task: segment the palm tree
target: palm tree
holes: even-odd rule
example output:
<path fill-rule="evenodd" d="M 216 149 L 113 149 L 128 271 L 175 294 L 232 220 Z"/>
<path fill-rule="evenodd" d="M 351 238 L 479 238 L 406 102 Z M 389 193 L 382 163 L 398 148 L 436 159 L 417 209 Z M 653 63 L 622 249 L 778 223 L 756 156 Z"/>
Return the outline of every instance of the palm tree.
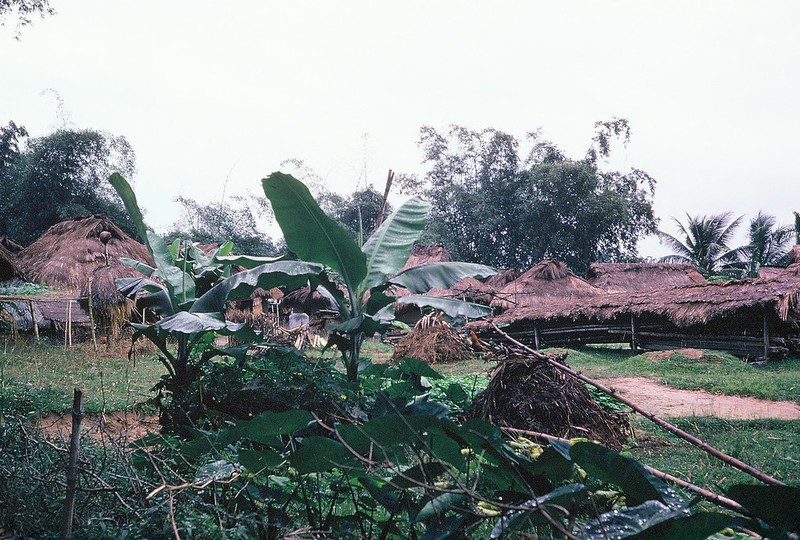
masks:
<path fill-rule="evenodd" d="M 661 262 L 682 263 L 694 264 L 701 273 L 707 276 L 716 274 L 723 264 L 736 261 L 742 248 L 730 248 L 728 244 L 731 240 L 734 232 L 743 218 L 742 215 L 731 222 L 731 212 L 707 216 L 692 217 L 687 214 L 688 222 L 685 227 L 677 218 L 672 217 L 684 239 L 680 240 L 676 237 L 662 231 L 656 231 L 661 242 L 671 248 L 675 253 L 662 258 Z"/>
<path fill-rule="evenodd" d="M 776 218 L 760 211 L 750 222 L 749 233 L 749 244 L 743 248 L 740 254 L 742 261 L 749 264 L 749 276 L 756 277 L 759 267 L 767 265 L 780 265 L 785 263 L 790 246 L 794 239 L 794 228 L 789 226 L 777 226 Z"/>

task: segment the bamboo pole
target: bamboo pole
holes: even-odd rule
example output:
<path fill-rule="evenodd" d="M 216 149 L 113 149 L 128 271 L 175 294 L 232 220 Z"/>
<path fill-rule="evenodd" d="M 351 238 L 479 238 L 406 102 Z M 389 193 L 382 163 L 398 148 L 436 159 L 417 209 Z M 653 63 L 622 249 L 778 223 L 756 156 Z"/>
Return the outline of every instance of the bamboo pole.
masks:
<path fill-rule="evenodd" d="M 612 396 L 632 409 L 668 431 L 694 445 L 711 455 L 767 484 L 784 486 L 783 482 L 731 456 L 726 454 L 705 442 L 672 424 L 643 409 L 635 403 L 620 395 L 617 391 L 583 375 L 569 367 L 554 360 L 546 355 L 534 350 L 513 338 L 492 323 L 493 329 L 513 344 L 521 347 L 536 358 L 548 362 L 555 367 L 578 378 L 583 381 Z"/>
<path fill-rule="evenodd" d="M 763 351 L 764 361 L 768 360 L 769 356 L 769 328 L 768 313 L 766 308 L 764 312 L 763 323 Z"/>
<path fill-rule="evenodd" d="M 636 322 L 635 315 L 631 313 L 631 319 L 630 323 L 631 329 L 631 349 L 634 354 L 637 353 L 638 346 L 636 336 Z"/>
<path fill-rule="evenodd" d="M 703 488 L 679 478 L 644 464 L 640 464 L 650 473 L 659 478 L 689 490 L 697 494 L 707 500 L 713 503 L 746 516 L 750 516 L 749 512 L 737 502 L 733 500 Z M 529 436 L 549 441 L 557 441 L 569 443 L 569 439 L 562 438 L 543 433 L 508 427 L 500 427 L 504 431 Z"/>
<path fill-rule="evenodd" d="M 88 279 L 88 313 L 90 321 L 90 329 L 94 352 L 97 353 L 98 351 L 95 328 L 95 324 L 93 314 L 92 285 L 93 281 L 93 275 L 90 275 Z"/>
<path fill-rule="evenodd" d="M 82 391 L 77 388 L 74 391 L 72 414 L 72 429 L 70 443 L 70 449 L 69 462 L 67 476 L 67 486 L 64 511 L 62 525 L 62 538 L 67 539 L 72 539 L 72 524 L 74 515 L 75 501 L 75 494 L 77 490 L 78 476 L 78 463 L 80 447 L 80 427 L 83 417 Z"/>
<path fill-rule="evenodd" d="M 28 302 L 31 315 L 34 332 L 35 339 L 38 343 L 39 339 L 39 330 L 38 323 L 36 319 L 35 311 L 33 301 L 29 300 Z"/>

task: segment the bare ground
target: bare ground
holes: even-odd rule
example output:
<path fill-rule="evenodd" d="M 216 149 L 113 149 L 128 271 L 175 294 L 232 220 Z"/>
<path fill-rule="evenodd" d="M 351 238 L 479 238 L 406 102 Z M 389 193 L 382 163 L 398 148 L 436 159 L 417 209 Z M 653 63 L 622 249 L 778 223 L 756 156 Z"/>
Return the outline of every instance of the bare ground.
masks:
<path fill-rule="evenodd" d="M 759 418 L 800 419 L 800 405 L 786 401 L 773 401 L 748 397 L 743 397 L 713 394 L 702 390 L 696 391 L 675 389 L 641 377 L 622 377 L 601 380 L 604 384 L 619 391 L 620 394 L 649 412 L 661 417 L 708 416 L 731 419 L 755 419 Z"/>

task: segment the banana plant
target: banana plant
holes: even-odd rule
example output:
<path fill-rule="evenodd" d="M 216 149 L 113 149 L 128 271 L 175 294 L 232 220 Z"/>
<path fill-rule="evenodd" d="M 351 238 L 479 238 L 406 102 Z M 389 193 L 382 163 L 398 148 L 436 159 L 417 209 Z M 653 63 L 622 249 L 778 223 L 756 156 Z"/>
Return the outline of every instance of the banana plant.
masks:
<path fill-rule="evenodd" d="M 331 279 L 317 279 L 318 290 L 324 291 L 337 305 L 343 322 L 333 328 L 329 343 L 340 350 L 349 381 L 357 382 L 360 362 L 360 348 L 365 338 L 387 328 L 394 318 L 393 305 L 395 301 L 441 310 L 451 317 L 479 318 L 491 314 L 491 309 L 485 306 L 456 300 L 429 297 L 422 294 L 435 287 L 448 288 L 464 277 L 484 278 L 497 273 L 495 269 L 484 265 L 460 262 L 434 263 L 399 271 L 408 260 L 414 244 L 424 230 L 430 204 L 418 197 L 411 198 L 388 217 L 361 248 L 342 227 L 321 210 L 305 185 L 290 175 L 277 172 L 262 180 L 263 189 L 272 206 L 276 220 L 282 230 L 288 249 L 303 261 L 321 264 L 332 271 Z M 396 298 L 393 294 L 394 286 L 406 288 L 414 294 Z"/>
<path fill-rule="evenodd" d="M 324 279 L 324 265 L 312 262 L 266 259 L 259 260 L 259 265 L 231 276 L 229 270 L 232 244 L 226 243 L 209 257 L 190 243 L 175 242 L 168 246 L 163 239 L 146 227 L 134 193 L 127 181 L 121 175 L 115 173 L 108 180 L 118 193 L 153 259 L 155 266 L 126 258 L 122 261 L 138 270 L 144 277 L 118 279 L 116 283 L 118 290 L 128 297 L 133 298 L 156 314 L 158 320 L 153 323 L 130 323 L 135 330 L 134 340 L 144 336 L 158 347 L 161 361 L 168 371 L 167 389 L 177 398 L 189 387 L 197 372 L 197 367 L 189 364 L 193 349 L 207 334 L 235 335 L 242 340 L 255 340 L 256 336 L 248 326 L 227 321 L 225 317 L 226 301 L 248 298 L 255 289 L 282 286 L 297 288 Z M 177 344 L 177 348 L 169 347 L 173 342 Z"/>

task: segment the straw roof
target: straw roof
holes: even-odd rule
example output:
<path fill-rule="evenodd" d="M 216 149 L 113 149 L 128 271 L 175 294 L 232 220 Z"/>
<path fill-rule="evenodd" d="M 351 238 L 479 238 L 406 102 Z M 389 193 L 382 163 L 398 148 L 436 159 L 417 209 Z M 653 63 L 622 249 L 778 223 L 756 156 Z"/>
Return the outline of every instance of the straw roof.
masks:
<path fill-rule="evenodd" d="M 400 271 L 401 272 L 410 268 L 436 262 L 453 262 L 452 256 L 442 244 L 435 244 L 426 246 L 414 245 L 410 257 Z"/>
<path fill-rule="evenodd" d="M 562 261 L 548 259 L 538 263 L 519 277 L 506 285 L 497 293 L 497 297 L 491 302 L 491 306 L 503 310 L 537 305 L 554 300 L 561 302 L 567 302 L 577 299 L 581 299 L 602 294 L 601 290 L 596 288 L 570 271 Z"/>
<path fill-rule="evenodd" d="M 0 281 L 10 280 L 14 278 L 19 278 L 25 281 L 23 273 L 19 268 L 15 260 L 15 256 L 7 249 L 2 245 L 0 245 Z"/>
<path fill-rule="evenodd" d="M 436 288 L 432 289 L 426 293 L 427 296 L 454 299 L 482 304 L 488 306 L 498 293 L 497 289 L 472 277 L 466 277 L 457 282 L 454 286 L 448 289 Z"/>
<path fill-rule="evenodd" d="M 702 275 L 691 264 L 641 263 L 591 263 L 588 272 L 588 282 L 594 286 L 607 291 L 638 291 L 664 289 L 679 286 L 692 285 L 705 281 Z"/>
<path fill-rule="evenodd" d="M 604 321 L 627 315 L 665 317 L 678 326 L 685 327 L 705 323 L 749 309 L 772 312 L 782 321 L 787 321 L 791 315 L 797 316 L 800 311 L 800 265 L 791 265 L 781 277 L 769 279 L 755 279 L 709 282 L 663 290 L 656 290 L 627 293 L 608 293 L 584 297 L 579 302 L 572 298 L 551 298 L 544 302 L 518 306 L 495 318 L 494 323 L 508 323 L 526 321 L 543 321 L 559 319 L 584 319 Z"/>
<path fill-rule="evenodd" d="M 111 270 L 107 270 L 108 279 L 136 275 L 132 269 L 118 263 L 119 257 L 126 257 L 153 264 L 152 258 L 145 246 L 128 236 L 118 227 L 103 215 L 94 215 L 61 222 L 49 228 L 39 239 L 19 253 L 17 258 L 19 266 L 30 280 L 63 290 L 77 293 L 86 287 L 90 275 L 99 267 L 106 266 L 105 251 L 107 247 Z M 105 247 L 98 237 L 104 231 L 112 236 Z"/>
<path fill-rule="evenodd" d="M 0 246 L 12 253 L 17 253 L 23 249 L 23 246 L 19 244 L 7 236 L 3 235 L 4 236 L 0 236 Z"/>

